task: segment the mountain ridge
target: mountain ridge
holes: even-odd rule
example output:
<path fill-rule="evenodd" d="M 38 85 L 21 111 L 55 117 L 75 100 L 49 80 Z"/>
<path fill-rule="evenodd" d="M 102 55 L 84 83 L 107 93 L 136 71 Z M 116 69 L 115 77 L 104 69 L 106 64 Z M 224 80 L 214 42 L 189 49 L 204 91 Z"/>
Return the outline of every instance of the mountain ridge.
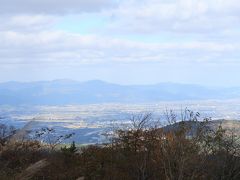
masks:
<path fill-rule="evenodd" d="M 75 104 L 107 103 L 140 103 L 164 101 L 198 100 L 219 99 L 240 98 L 240 88 L 225 88 L 221 87 L 217 88 L 209 87 L 193 84 L 184 84 L 168 82 L 146 85 L 121 85 L 98 80 L 94 80 L 82 82 L 71 80 L 62 79 L 63 80 L 26 82 L 19 82 L 15 81 L 0 83 L 0 104 L 18 105 L 18 104 L 41 105 L 52 105 Z"/>

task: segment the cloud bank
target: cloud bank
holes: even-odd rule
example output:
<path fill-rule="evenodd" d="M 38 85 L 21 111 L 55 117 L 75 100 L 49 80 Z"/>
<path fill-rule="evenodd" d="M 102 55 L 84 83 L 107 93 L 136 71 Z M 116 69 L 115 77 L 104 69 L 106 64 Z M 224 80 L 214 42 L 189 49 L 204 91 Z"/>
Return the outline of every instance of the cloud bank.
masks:
<path fill-rule="evenodd" d="M 193 65 L 197 64 L 201 65 L 214 64 L 228 65 L 233 64 L 240 67 L 239 53 L 240 47 L 240 3 L 236 0 L 134 0 L 57 0 L 9 0 L 1 2 L 0 7 L 0 63 L 2 67 L 5 66 L 17 67 L 19 65 L 36 65 L 42 64 L 54 66 L 76 65 L 81 66 L 121 64 L 170 64 L 183 63 Z M 89 27 L 84 32 L 80 31 L 85 27 Z M 70 18 L 72 22 L 67 22 Z"/>
<path fill-rule="evenodd" d="M 0 14 L 51 14 L 62 15 L 72 13 L 92 12 L 99 11 L 106 8 L 113 6 L 117 3 L 113 2 L 115 1 L 107 0 L 58 0 L 9 0 L 5 1 L 1 2 L 0 10 Z"/>

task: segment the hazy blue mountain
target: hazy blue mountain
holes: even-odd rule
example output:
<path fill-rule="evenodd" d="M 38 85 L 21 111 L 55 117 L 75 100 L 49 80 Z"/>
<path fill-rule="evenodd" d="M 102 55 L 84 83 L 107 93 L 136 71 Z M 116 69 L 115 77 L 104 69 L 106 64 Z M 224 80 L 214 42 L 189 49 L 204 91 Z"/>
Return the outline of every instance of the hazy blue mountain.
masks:
<path fill-rule="evenodd" d="M 197 85 L 187 84 L 167 83 L 163 83 L 152 85 L 131 85 L 126 86 L 115 84 L 113 84 L 97 80 L 82 82 L 67 80 L 56 80 L 54 81 L 44 81 L 24 83 L 22 82 L 12 82 L 0 83 L 0 104 L 6 104 L 15 105 L 19 104 L 50 105 L 77 104 L 100 103 L 133 103 L 154 102 L 161 101 L 194 100 L 217 99 L 240 98 L 240 88 L 209 88 Z"/>

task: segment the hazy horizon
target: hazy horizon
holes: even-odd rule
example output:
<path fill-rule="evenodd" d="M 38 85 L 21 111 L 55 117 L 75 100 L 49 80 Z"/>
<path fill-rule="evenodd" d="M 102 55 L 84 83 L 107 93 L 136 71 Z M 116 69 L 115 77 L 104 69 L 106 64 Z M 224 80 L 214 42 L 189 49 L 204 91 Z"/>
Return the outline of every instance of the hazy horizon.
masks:
<path fill-rule="evenodd" d="M 0 84 L 5 83 L 15 83 L 13 82 L 20 83 L 31 83 L 46 82 L 50 82 L 48 83 L 59 81 L 65 81 L 82 83 L 91 82 L 101 82 L 110 84 L 114 84 L 124 86 L 148 86 L 162 84 L 171 84 L 188 85 L 192 85 L 204 87 L 213 88 L 229 88 L 240 87 L 240 83 L 238 86 L 220 85 L 211 85 L 192 83 L 182 82 L 164 81 L 158 81 L 150 83 L 118 83 L 113 81 L 109 81 L 100 79 L 89 79 L 85 80 L 69 79 L 50 79 L 48 80 L 35 80 L 29 81 L 25 80 L 14 80 L 4 81 L 0 81 Z"/>

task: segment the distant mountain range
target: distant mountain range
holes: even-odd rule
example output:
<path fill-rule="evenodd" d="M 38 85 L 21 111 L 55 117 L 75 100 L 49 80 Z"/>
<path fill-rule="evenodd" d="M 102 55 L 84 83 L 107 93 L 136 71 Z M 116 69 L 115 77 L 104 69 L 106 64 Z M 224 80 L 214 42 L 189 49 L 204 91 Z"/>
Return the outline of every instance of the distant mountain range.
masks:
<path fill-rule="evenodd" d="M 12 82 L 0 83 L 0 104 L 18 105 L 22 104 L 31 105 L 53 105 L 76 104 L 106 103 L 143 103 L 165 101 L 194 100 L 219 99 L 225 99 L 240 98 L 240 87 L 232 88 L 211 88 L 190 84 L 166 83 L 161 83 L 153 85 L 123 85 L 113 84 L 97 80 L 82 82 L 67 80 L 55 80 L 53 81 L 26 82 Z"/>

